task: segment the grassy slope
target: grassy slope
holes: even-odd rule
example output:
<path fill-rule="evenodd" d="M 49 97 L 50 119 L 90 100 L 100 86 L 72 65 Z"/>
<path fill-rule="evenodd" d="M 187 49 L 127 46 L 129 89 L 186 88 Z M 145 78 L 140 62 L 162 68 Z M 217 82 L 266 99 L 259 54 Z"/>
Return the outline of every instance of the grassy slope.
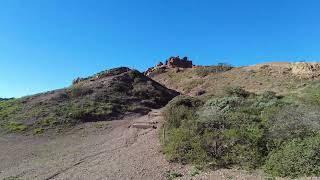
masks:
<path fill-rule="evenodd" d="M 158 73 L 152 76 L 153 79 L 168 87 L 176 90 L 184 94 L 194 95 L 198 90 L 205 90 L 207 95 L 224 95 L 225 89 L 232 87 L 241 87 L 251 92 L 261 93 L 267 90 L 273 91 L 279 94 L 287 94 L 287 93 L 300 88 L 311 81 L 306 79 L 301 79 L 298 77 L 293 75 L 288 69 L 288 65 L 286 64 L 282 66 L 273 65 L 267 68 L 260 65 L 249 67 L 239 67 L 223 72 L 210 71 L 210 67 L 200 67 L 202 66 L 182 70 L 178 72 L 174 69 L 166 69 L 164 73 Z"/>
<path fill-rule="evenodd" d="M 155 82 L 136 71 L 125 68 L 118 68 L 98 73 L 101 77 L 95 80 L 95 76 L 90 77 L 78 83 L 67 88 L 48 92 L 31 96 L 5 101 L 0 101 L 0 132 L 21 132 L 37 134 L 42 133 L 48 129 L 59 130 L 81 123 L 91 121 L 105 121 L 120 118 L 128 114 L 144 114 L 148 112 L 153 108 L 160 108 L 179 93 L 168 89 Z M 102 76 L 108 74 L 108 76 Z"/>

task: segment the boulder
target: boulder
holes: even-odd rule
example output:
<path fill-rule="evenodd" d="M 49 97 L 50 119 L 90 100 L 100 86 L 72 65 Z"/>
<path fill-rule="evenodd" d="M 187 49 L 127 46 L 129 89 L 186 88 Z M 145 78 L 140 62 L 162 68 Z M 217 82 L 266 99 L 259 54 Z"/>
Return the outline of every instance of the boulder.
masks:
<path fill-rule="evenodd" d="M 176 73 L 177 73 L 181 70 L 178 68 L 192 68 L 193 66 L 193 65 L 192 61 L 188 60 L 187 56 L 181 59 L 178 55 L 177 57 L 171 56 L 170 58 L 165 61 L 165 63 L 160 62 L 156 65 L 153 67 L 147 69 L 144 73 L 144 75 L 148 76 L 149 78 L 153 73 L 158 72 L 163 72 L 157 70 L 163 70 L 169 68 L 174 68 Z"/>

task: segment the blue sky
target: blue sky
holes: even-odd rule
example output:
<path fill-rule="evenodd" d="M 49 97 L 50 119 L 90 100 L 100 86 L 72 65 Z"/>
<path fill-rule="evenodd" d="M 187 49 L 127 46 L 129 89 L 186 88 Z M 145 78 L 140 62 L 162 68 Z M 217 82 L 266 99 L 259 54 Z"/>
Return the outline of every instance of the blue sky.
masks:
<path fill-rule="evenodd" d="M 320 59 L 320 10 L 320 1 L 311 0 L 184 0 L 40 0 L 0 0 L 0 97 L 19 97 L 45 91 L 69 86 L 72 80 L 77 77 L 83 77 L 111 67 L 126 66 L 143 71 L 148 67 L 172 55 L 188 56 L 196 64 L 207 65 L 224 62 L 239 66 L 268 61 L 293 61 L 304 60 L 315 61 Z"/>

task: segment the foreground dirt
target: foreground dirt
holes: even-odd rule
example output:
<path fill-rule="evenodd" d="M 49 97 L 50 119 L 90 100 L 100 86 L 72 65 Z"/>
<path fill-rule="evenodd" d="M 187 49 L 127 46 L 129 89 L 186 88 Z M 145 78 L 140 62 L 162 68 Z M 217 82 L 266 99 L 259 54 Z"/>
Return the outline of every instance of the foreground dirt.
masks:
<path fill-rule="evenodd" d="M 0 179 L 43 179 L 47 180 L 52 179 L 166 179 L 167 171 L 183 173 L 185 175 L 180 179 L 263 179 L 263 177 L 258 175 L 249 175 L 244 172 L 233 170 L 223 170 L 208 172 L 201 172 L 198 176 L 191 177 L 190 172 L 192 168 L 168 163 L 160 151 L 160 144 L 158 139 L 158 135 L 162 119 L 161 115 L 159 110 L 154 110 L 148 115 L 140 117 L 132 117 L 122 120 L 108 122 L 88 123 L 79 127 L 68 134 L 61 135 L 53 137 L 21 137 L 13 136 L 0 138 Z M 129 126 L 137 122 L 139 123 L 160 122 L 154 125 L 159 128 L 138 129 Z"/>

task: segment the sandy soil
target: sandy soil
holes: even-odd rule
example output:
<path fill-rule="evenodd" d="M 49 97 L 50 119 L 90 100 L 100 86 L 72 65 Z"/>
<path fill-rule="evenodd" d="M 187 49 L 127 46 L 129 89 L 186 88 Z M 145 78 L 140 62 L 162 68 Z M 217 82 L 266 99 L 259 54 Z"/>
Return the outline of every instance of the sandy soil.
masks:
<path fill-rule="evenodd" d="M 0 138 L 0 179 L 10 178 L 23 179 L 39 179 L 43 180 L 56 179 L 165 179 L 166 172 L 170 170 L 186 175 L 181 179 L 261 179 L 254 175 L 249 175 L 243 172 L 230 170 L 222 170 L 209 172 L 207 173 L 203 172 L 199 175 L 192 177 L 188 175 L 191 167 L 184 167 L 180 165 L 170 164 L 165 160 L 164 156 L 160 151 L 160 144 L 158 138 L 159 129 L 162 119 L 159 110 L 154 110 L 148 115 L 140 117 L 132 117 L 122 120 L 108 122 L 88 123 L 75 129 L 67 134 L 51 137 L 22 137 L 12 136 Z M 157 129 L 151 128 L 145 129 L 129 128 L 134 122 L 158 122 Z"/>

